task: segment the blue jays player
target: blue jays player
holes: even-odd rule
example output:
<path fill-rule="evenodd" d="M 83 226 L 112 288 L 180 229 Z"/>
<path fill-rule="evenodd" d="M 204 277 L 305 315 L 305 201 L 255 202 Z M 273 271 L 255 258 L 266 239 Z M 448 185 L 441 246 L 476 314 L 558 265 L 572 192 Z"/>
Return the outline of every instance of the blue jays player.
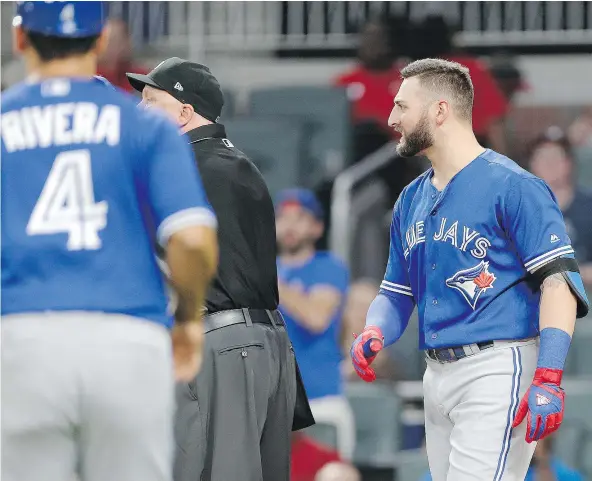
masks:
<path fill-rule="evenodd" d="M 135 100 L 95 77 L 97 56 L 103 45 L 101 2 L 26 2 L 18 4 L 13 43 L 24 58 L 29 78 L 3 93 L 1 111 L 1 204 L 2 452 L 1 475 L 3 481 L 69 481 L 76 473 L 81 481 L 169 481 L 172 475 L 174 386 L 171 327 L 164 284 L 155 259 L 155 241 L 166 249 L 171 280 L 180 298 L 178 321 L 172 329 L 172 344 L 177 378 L 188 382 L 197 373 L 202 332 L 200 311 L 207 283 L 216 268 L 216 220 L 208 203 L 190 149 L 167 119 L 137 109 Z"/>
<path fill-rule="evenodd" d="M 524 481 L 536 442 L 558 428 L 563 417 L 564 393 L 561 387 L 562 372 L 577 317 L 583 317 L 590 308 L 560 211 L 551 191 L 544 182 L 517 166 L 513 161 L 478 144 L 471 128 L 473 89 L 468 70 L 458 64 L 438 59 L 425 59 L 411 63 L 401 71 L 403 79 L 388 123 L 403 135 L 397 149 L 402 156 L 426 155 L 433 167 L 405 188 L 395 205 L 392 219 L 390 255 L 380 293 L 369 308 L 365 330 L 355 339 L 350 352 L 359 377 L 369 382 L 376 378 L 370 365 L 381 348 L 398 341 L 415 306 L 418 310 L 420 332 L 419 347 L 426 351 L 427 367 L 424 377 L 426 444 L 433 481 Z"/>

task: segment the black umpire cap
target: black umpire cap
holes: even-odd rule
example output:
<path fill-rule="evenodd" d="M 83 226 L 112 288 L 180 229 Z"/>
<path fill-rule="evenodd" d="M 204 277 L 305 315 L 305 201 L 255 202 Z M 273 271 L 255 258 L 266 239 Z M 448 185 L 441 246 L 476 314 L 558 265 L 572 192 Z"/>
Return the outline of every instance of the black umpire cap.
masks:
<path fill-rule="evenodd" d="M 220 116 L 224 101 L 220 85 L 207 66 L 176 57 L 172 57 L 163 61 L 147 75 L 130 73 L 126 73 L 129 82 L 134 89 L 141 92 L 146 85 L 165 91 L 182 103 L 190 104 L 199 115 L 213 122 L 217 122 Z"/>

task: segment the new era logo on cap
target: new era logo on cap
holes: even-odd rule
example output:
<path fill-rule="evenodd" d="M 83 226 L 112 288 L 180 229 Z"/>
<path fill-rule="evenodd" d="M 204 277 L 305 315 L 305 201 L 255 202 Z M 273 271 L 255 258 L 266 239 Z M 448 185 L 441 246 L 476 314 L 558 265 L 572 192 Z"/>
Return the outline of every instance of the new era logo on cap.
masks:
<path fill-rule="evenodd" d="M 175 89 L 179 91 L 183 91 L 184 90 L 182 85 L 178 82 L 176 82 L 176 84 L 174 86 Z"/>
<path fill-rule="evenodd" d="M 551 400 L 549 398 L 538 393 L 536 395 L 536 402 L 537 406 L 546 405 L 550 404 Z"/>

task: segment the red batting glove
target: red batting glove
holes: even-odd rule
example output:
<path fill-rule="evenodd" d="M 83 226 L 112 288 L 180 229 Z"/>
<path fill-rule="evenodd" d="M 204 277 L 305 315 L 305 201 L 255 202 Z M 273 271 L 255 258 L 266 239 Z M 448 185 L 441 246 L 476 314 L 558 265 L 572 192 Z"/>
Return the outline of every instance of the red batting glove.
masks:
<path fill-rule="evenodd" d="M 529 443 L 540 440 L 558 429 L 563 419 L 565 394 L 560 385 L 563 371 L 556 369 L 537 368 L 534 377 L 532 384 L 519 405 L 518 411 L 512 426 L 514 428 L 521 424 L 526 416 L 527 422 L 526 441 Z"/>
<path fill-rule="evenodd" d="M 379 327 L 371 326 L 367 326 L 359 336 L 354 335 L 355 339 L 350 350 L 353 365 L 356 372 L 361 379 L 367 382 L 372 382 L 377 378 L 374 370 L 370 366 L 377 354 L 384 347 L 384 337 Z"/>

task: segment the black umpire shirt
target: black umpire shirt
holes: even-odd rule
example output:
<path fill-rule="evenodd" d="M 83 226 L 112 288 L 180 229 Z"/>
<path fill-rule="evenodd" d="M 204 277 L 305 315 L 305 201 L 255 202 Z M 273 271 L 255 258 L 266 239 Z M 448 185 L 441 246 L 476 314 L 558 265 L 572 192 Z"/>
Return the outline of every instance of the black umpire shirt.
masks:
<path fill-rule="evenodd" d="M 206 307 L 209 313 L 231 309 L 246 308 L 275 310 L 278 305 L 275 216 L 273 202 L 262 175 L 252 162 L 227 139 L 224 126 L 220 124 L 211 124 L 194 129 L 186 133 L 192 146 L 207 196 L 217 217 L 218 223 L 219 263 L 217 274 L 206 297 Z"/>

